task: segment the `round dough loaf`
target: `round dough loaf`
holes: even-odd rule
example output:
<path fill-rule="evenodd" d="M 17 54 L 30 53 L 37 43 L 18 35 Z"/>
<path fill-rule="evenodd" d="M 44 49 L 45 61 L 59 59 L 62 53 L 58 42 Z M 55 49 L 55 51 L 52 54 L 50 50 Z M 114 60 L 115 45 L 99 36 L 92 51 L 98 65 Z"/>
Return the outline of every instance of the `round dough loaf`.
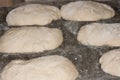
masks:
<path fill-rule="evenodd" d="M 19 25 L 45 25 L 50 23 L 54 20 L 60 19 L 61 18 L 60 11 L 57 7 L 47 5 L 37 4 L 29 4 L 27 5 L 26 5 L 16 8 L 9 12 L 6 18 L 6 20 L 9 26 L 14 25 L 14 26 Z"/>
<path fill-rule="evenodd" d="M 115 15 L 115 11 L 109 6 L 105 4 L 91 1 L 75 1 L 77 2 L 72 2 L 65 5 L 61 8 L 61 13 L 62 17 L 66 20 L 79 21 L 94 21 L 103 19 L 107 19 L 113 17 Z"/>
<path fill-rule="evenodd" d="M 63 38 L 61 30 L 60 30 L 56 28 L 39 27 L 32 26 L 34 27 L 28 27 L 12 28 L 10 29 L 1 37 L 0 42 L 0 52 L 9 53 L 22 53 L 37 52 L 42 52 L 46 50 L 51 50 L 56 48 L 62 44 Z"/>
<path fill-rule="evenodd" d="M 119 76 L 120 78 L 120 49 L 115 49 L 117 50 L 113 50 L 108 52 L 104 54 L 103 55 L 100 59 L 100 61 L 99 61 L 101 65 L 102 70 L 107 73 L 115 76 Z"/>
<path fill-rule="evenodd" d="M 82 27 L 78 33 L 78 35 L 77 40 L 83 44 L 85 45 L 100 46 L 105 46 L 103 45 L 112 46 L 120 46 L 120 24 L 118 23 L 109 24 L 105 23 L 91 23 L 93 24 L 89 24 Z"/>
<path fill-rule="evenodd" d="M 62 57 L 63 56 L 51 55 L 53 56 L 48 56 L 42 57 L 35 59 L 29 60 L 27 61 L 15 60 L 9 63 L 4 69 L 1 75 L 2 79 L 3 80 L 75 80 L 78 76 L 79 75 L 78 72 L 72 62 L 66 58 Z"/>

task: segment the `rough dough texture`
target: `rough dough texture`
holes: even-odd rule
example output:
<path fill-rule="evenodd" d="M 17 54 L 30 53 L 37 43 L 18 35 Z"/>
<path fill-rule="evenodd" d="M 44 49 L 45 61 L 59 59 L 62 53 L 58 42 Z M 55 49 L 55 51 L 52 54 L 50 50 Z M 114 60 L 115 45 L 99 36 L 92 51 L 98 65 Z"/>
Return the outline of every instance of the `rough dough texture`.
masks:
<path fill-rule="evenodd" d="M 78 33 L 77 40 L 83 44 L 85 45 L 100 46 L 105 46 L 103 45 L 112 46 L 120 46 L 120 24 L 118 23 L 106 24 L 108 23 L 91 23 L 93 24 L 89 24 L 82 27 Z"/>
<path fill-rule="evenodd" d="M 9 26 L 12 25 L 45 25 L 50 23 L 54 20 L 60 19 L 61 15 L 60 14 L 60 10 L 56 7 L 47 5 L 37 4 L 29 4 L 16 8 L 9 12 L 6 18 L 6 20 Z"/>
<path fill-rule="evenodd" d="M 91 1 L 75 1 L 77 2 L 72 2 L 65 5 L 61 8 L 61 12 L 62 16 L 65 20 L 80 21 L 94 21 L 102 19 L 107 19 L 113 17 L 115 15 L 115 11 L 109 6 L 105 4 Z"/>
<path fill-rule="evenodd" d="M 78 76 L 79 75 L 78 72 L 72 62 L 66 58 L 65 58 L 61 56 L 53 55 L 51 56 L 42 57 L 35 59 L 29 60 L 27 61 L 15 60 L 9 63 L 4 69 L 1 76 L 2 76 L 2 80 L 75 80 Z"/>
<path fill-rule="evenodd" d="M 100 62 L 102 70 L 107 73 L 115 76 L 119 76 L 120 78 L 120 49 L 115 49 L 117 50 L 113 50 L 103 54 L 102 58 L 101 56 L 99 63 Z"/>
<path fill-rule="evenodd" d="M 34 27 L 29 27 L 13 28 L 10 29 L 1 37 L 0 42 L 0 52 L 9 53 L 22 53 L 37 52 L 42 52 L 46 50 L 51 50 L 56 48 L 62 44 L 63 38 L 61 30 L 60 30 L 56 28 L 39 27 L 32 26 Z"/>

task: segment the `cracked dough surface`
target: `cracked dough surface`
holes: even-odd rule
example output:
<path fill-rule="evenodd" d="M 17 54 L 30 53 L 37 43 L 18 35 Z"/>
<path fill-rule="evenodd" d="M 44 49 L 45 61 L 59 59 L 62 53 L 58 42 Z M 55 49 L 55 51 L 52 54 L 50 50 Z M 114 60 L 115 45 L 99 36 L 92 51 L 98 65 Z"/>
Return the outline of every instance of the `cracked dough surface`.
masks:
<path fill-rule="evenodd" d="M 99 61 L 101 65 L 102 70 L 107 73 L 115 76 L 119 76 L 120 78 L 120 49 L 115 49 L 117 50 L 114 50 L 104 53 L 102 57 L 101 57 Z"/>
<path fill-rule="evenodd" d="M 100 46 L 105 46 L 103 45 L 112 46 L 120 46 L 120 24 L 118 23 L 113 23 L 109 24 L 105 23 L 93 23 L 91 24 L 90 24 L 83 26 L 82 27 L 79 31 L 78 33 L 77 40 L 83 44 L 85 45 Z"/>
<path fill-rule="evenodd" d="M 4 69 L 1 75 L 2 76 L 2 80 L 75 80 L 78 76 L 78 72 L 77 70 L 71 61 L 64 57 L 55 55 L 51 55 L 53 56 L 47 56 L 34 59 L 26 61 L 19 60 L 15 60 L 9 63 Z"/>
<path fill-rule="evenodd" d="M 28 4 L 26 5 L 21 6 L 17 8 L 16 8 L 9 12 L 6 18 L 6 20 L 9 26 L 10 25 L 15 25 L 13 26 L 20 25 L 45 25 L 50 23 L 54 20 L 57 20 L 61 18 L 60 11 L 57 7 L 47 5 L 39 4 Z"/>
<path fill-rule="evenodd" d="M 61 10 L 61 14 L 63 18 L 63 19 L 67 20 L 78 21 L 94 21 L 103 19 L 107 19 L 113 17 L 115 15 L 115 11 L 109 6 L 105 4 L 91 1 L 75 1 L 77 2 L 72 2 L 62 6 Z"/>
<path fill-rule="evenodd" d="M 56 28 L 41 27 L 37 27 L 33 26 L 34 27 L 28 27 L 12 28 L 10 29 L 6 32 L 5 33 L 0 39 L 0 52 L 9 53 L 21 53 L 42 52 L 46 50 L 50 50 L 54 49 L 58 47 L 62 44 L 63 38 L 63 36 L 61 30 L 60 30 Z"/>

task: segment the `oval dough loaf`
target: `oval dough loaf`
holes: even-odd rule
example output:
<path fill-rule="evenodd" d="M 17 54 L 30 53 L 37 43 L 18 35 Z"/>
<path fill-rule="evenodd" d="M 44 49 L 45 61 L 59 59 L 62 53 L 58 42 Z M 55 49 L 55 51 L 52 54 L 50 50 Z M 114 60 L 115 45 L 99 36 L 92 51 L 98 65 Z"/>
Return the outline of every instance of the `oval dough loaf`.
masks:
<path fill-rule="evenodd" d="M 78 76 L 79 75 L 78 72 L 72 62 L 66 58 L 62 57 L 63 56 L 51 55 L 53 56 L 48 56 L 42 57 L 35 59 L 29 60 L 27 61 L 15 60 L 9 63 L 4 69 L 1 76 L 2 76 L 2 80 L 75 80 Z"/>
<path fill-rule="evenodd" d="M 16 8 L 9 12 L 6 18 L 6 20 L 9 26 L 14 25 L 45 25 L 50 23 L 54 20 L 60 19 L 61 15 L 60 14 L 60 10 L 56 7 L 47 5 L 37 4 L 30 4 L 26 5 Z"/>
<path fill-rule="evenodd" d="M 78 38 L 77 36 L 78 41 L 85 45 L 100 46 L 105 46 L 103 45 L 112 46 L 120 46 L 120 24 L 118 23 L 109 24 L 105 23 L 91 23 L 93 24 L 89 24 L 82 27 L 78 33 Z"/>
<path fill-rule="evenodd" d="M 102 58 L 101 56 L 99 63 L 100 62 L 102 70 L 107 73 L 115 76 L 119 76 L 120 78 L 120 49 L 115 49 L 117 50 L 113 50 L 103 54 Z"/>
<path fill-rule="evenodd" d="M 105 4 L 91 1 L 75 1 L 77 2 L 72 2 L 65 5 L 61 8 L 61 13 L 62 17 L 66 20 L 79 21 L 94 21 L 102 19 L 107 19 L 113 17 L 115 15 L 115 11 L 109 6 Z"/>
<path fill-rule="evenodd" d="M 61 30 L 60 30 L 56 28 L 39 27 L 32 26 L 34 27 L 29 27 L 13 28 L 9 29 L 0 39 L 0 52 L 11 53 L 22 53 L 37 52 L 42 52 L 46 50 L 51 50 L 56 48 L 62 44 L 63 38 Z"/>

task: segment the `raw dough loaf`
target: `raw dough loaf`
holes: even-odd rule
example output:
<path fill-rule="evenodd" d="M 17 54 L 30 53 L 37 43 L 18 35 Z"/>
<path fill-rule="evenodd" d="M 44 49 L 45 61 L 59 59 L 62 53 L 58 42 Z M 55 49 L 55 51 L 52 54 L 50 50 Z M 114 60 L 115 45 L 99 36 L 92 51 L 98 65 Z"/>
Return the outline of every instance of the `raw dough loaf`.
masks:
<path fill-rule="evenodd" d="M 78 38 L 77 36 L 78 41 L 85 45 L 101 46 L 107 45 L 108 46 L 120 46 L 120 24 L 118 23 L 109 24 L 105 23 L 91 23 L 93 24 L 89 24 L 82 27 L 78 33 Z"/>
<path fill-rule="evenodd" d="M 51 50 L 56 48 L 62 44 L 63 38 L 61 30 L 60 30 L 56 28 L 39 27 L 32 26 L 34 27 L 28 27 L 12 28 L 10 29 L 1 37 L 0 42 L 0 52 L 11 53 L 22 53 L 37 52 L 42 52 L 46 50 Z"/>
<path fill-rule="evenodd" d="M 113 50 L 108 52 L 104 54 L 103 55 L 100 59 L 100 61 L 99 61 L 101 65 L 102 70 L 107 73 L 115 76 L 119 76 L 120 78 L 120 49 L 115 49 L 117 50 Z"/>
<path fill-rule="evenodd" d="M 6 20 L 9 26 L 10 25 L 45 25 L 50 23 L 54 20 L 60 19 L 61 15 L 60 14 L 60 10 L 56 7 L 47 5 L 37 4 L 30 4 L 26 5 L 16 8 L 9 12 L 6 18 Z"/>
<path fill-rule="evenodd" d="M 80 21 L 94 21 L 102 19 L 107 19 L 113 17 L 115 14 L 114 10 L 109 6 L 105 4 L 91 1 L 75 1 L 77 2 L 72 2 L 63 6 L 61 9 L 61 12 L 62 16 L 65 20 Z"/>
<path fill-rule="evenodd" d="M 75 80 L 78 76 L 78 72 L 72 62 L 66 58 L 62 57 L 63 56 L 51 55 L 53 56 L 48 56 L 39 58 L 26 61 L 16 60 L 13 61 L 8 64 L 4 69 L 2 73 L 2 80 Z"/>

